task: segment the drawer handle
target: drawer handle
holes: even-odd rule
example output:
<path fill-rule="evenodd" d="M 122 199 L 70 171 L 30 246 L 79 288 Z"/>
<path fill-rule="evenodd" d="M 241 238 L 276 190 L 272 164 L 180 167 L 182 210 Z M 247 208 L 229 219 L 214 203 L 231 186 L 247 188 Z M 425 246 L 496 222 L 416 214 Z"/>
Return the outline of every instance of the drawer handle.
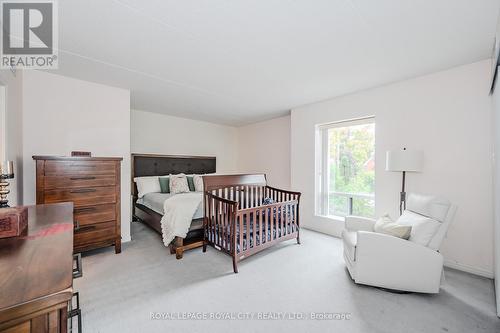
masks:
<path fill-rule="evenodd" d="M 81 177 L 71 177 L 70 180 L 92 180 L 96 179 L 96 177 L 88 176 L 83 176 Z"/>
<path fill-rule="evenodd" d="M 86 207 L 82 208 L 76 208 L 74 209 L 74 213 L 78 213 L 94 211 L 97 208 L 93 207 Z"/>
<path fill-rule="evenodd" d="M 80 230 L 80 224 L 78 220 L 75 220 L 74 223 L 74 231 L 76 231 Z"/>
<path fill-rule="evenodd" d="M 70 193 L 84 193 L 95 192 L 98 190 L 94 189 L 78 189 L 76 190 L 71 190 Z"/>
<path fill-rule="evenodd" d="M 95 229 L 97 227 L 93 225 L 89 225 L 89 226 L 80 227 L 78 230 L 78 232 L 84 232 Z"/>

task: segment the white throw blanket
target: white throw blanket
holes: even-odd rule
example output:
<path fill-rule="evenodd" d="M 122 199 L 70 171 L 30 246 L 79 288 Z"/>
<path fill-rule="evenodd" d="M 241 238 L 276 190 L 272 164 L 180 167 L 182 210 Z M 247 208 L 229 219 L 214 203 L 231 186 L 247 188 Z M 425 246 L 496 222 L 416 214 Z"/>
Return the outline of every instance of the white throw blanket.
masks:
<path fill-rule="evenodd" d="M 168 247 L 170 243 L 176 236 L 184 238 L 187 234 L 192 221 L 192 219 L 195 213 L 202 201 L 202 192 L 191 192 L 187 193 L 183 193 L 177 194 L 164 201 L 164 214 L 161 220 L 162 233 L 164 245 Z"/>

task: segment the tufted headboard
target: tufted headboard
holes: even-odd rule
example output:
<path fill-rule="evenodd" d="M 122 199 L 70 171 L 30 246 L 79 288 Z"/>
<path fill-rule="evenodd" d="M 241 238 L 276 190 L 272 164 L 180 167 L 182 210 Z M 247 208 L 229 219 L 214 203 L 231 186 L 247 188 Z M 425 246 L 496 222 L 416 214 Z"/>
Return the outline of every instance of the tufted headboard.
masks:
<path fill-rule="evenodd" d="M 168 155 L 142 154 L 131 154 L 132 168 L 131 172 L 132 178 L 132 194 L 134 198 L 134 202 L 137 195 L 137 189 L 133 180 L 135 177 L 148 176 L 159 176 L 182 173 L 189 174 L 199 174 L 216 173 L 216 157 L 196 156 Z"/>

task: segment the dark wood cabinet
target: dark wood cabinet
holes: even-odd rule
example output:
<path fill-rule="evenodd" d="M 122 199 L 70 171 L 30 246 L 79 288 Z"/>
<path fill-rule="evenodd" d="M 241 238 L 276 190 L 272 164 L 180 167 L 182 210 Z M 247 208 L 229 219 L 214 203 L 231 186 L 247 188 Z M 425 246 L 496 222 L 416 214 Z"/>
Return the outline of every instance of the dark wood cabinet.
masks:
<path fill-rule="evenodd" d="M 36 198 L 37 204 L 64 202 L 74 202 L 74 252 L 81 252 L 107 246 L 115 246 L 115 253 L 121 252 L 120 195 L 121 164 L 122 158 L 106 157 L 72 157 L 32 156 L 36 163 Z"/>
<path fill-rule="evenodd" d="M 0 332 L 67 332 L 68 316 L 68 307 L 73 295 L 72 283 L 73 277 L 73 205 L 68 202 L 58 204 L 30 206 L 28 210 L 28 226 L 21 236 L 9 238 L 0 239 Z"/>

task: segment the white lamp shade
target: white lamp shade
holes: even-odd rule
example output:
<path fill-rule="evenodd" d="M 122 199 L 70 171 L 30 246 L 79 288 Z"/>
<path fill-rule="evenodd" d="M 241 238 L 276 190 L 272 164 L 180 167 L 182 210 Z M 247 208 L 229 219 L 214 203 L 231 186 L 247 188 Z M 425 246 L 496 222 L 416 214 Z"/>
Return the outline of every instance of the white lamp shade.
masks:
<path fill-rule="evenodd" d="M 401 150 L 395 151 L 387 151 L 386 156 L 386 171 L 395 171 L 399 172 L 403 171 L 412 172 L 418 172 L 422 171 L 423 165 L 423 151 Z"/>

